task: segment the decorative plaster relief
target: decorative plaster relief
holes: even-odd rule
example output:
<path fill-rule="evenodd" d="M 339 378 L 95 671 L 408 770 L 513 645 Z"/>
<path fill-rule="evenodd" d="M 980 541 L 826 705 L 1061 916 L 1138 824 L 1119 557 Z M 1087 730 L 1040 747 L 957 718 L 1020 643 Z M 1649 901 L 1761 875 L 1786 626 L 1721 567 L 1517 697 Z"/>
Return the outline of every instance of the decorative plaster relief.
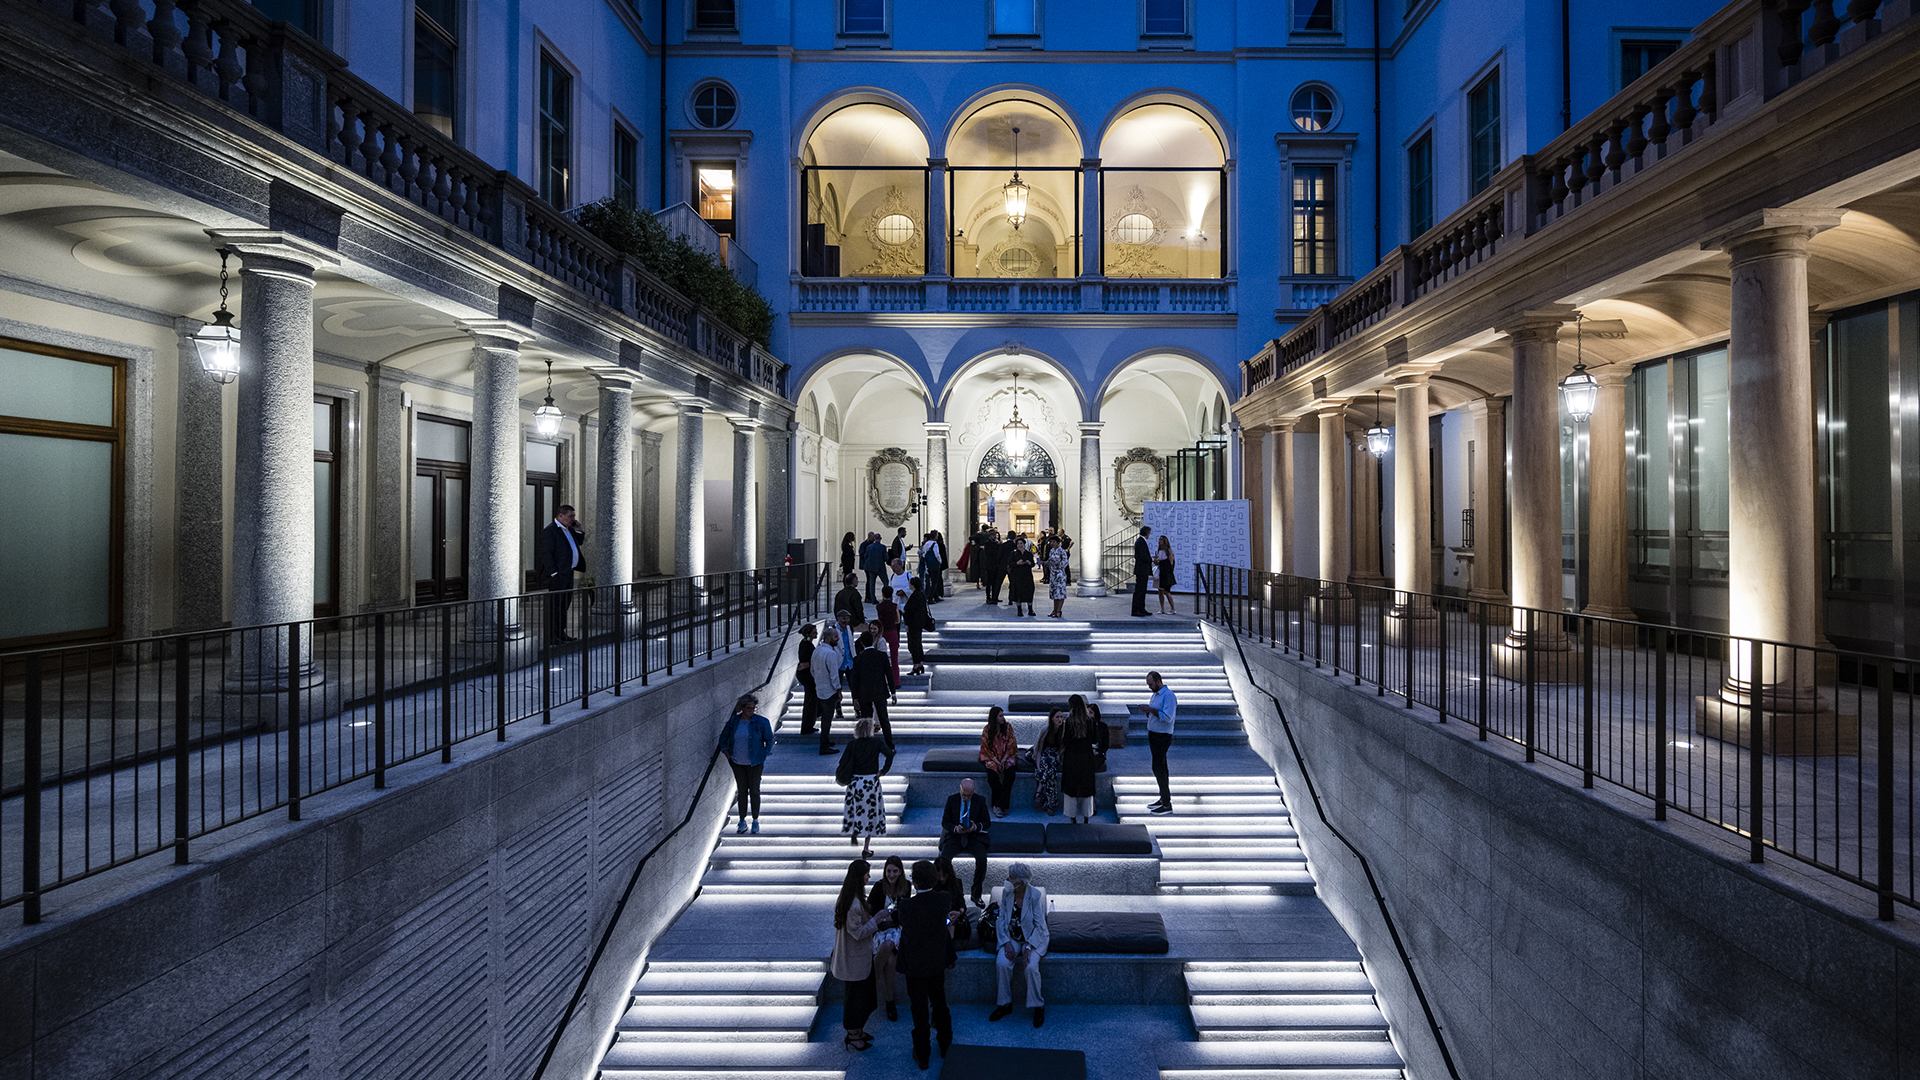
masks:
<path fill-rule="evenodd" d="M 1112 461 L 1115 478 L 1114 488 L 1116 503 L 1123 517 L 1136 526 L 1143 522 L 1145 502 L 1162 498 L 1165 486 L 1165 463 L 1163 458 L 1150 448 L 1134 447 Z"/>
<path fill-rule="evenodd" d="M 869 505 L 881 522 L 889 528 L 903 524 L 915 511 L 919 486 L 919 463 L 897 446 L 880 450 L 868 460 L 867 470 Z"/>

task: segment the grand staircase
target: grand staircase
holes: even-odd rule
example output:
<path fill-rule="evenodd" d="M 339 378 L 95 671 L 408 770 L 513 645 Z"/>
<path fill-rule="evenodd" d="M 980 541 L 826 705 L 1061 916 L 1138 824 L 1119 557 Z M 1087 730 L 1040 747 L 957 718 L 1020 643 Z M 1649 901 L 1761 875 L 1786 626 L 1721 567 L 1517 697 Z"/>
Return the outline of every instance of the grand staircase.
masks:
<path fill-rule="evenodd" d="M 919 750 L 929 746 L 974 745 L 988 706 L 1061 699 L 1075 691 L 1100 704 L 1107 723 L 1129 725 L 1128 771 L 1113 775 L 1113 819 L 1146 826 L 1160 850 L 1158 895 L 1182 905 L 1221 903 L 1220 918 L 1235 918 L 1261 895 L 1311 897 L 1316 890 L 1281 790 L 1270 771 L 1248 750 L 1227 676 L 1192 623 L 1092 624 L 1042 619 L 1026 622 L 949 619 L 928 640 L 931 676 L 905 677 L 890 718 L 901 755 L 899 771 L 882 779 L 889 812 L 888 833 L 873 840 L 875 870 L 888 854 L 926 858 L 938 833 L 937 817 L 921 806 L 903 814 Z M 837 1049 L 837 1027 L 820 1017 L 827 972 L 821 959 L 715 959 L 649 962 L 601 1068 L 607 1080 L 820 1080 L 881 1075 Z M 1141 1048 L 1165 1080 L 1400 1080 L 1404 1071 L 1361 961 L 1208 956 L 1205 951 L 1181 965 L 1195 1041 Z M 836 892 L 855 848 L 839 830 L 843 794 L 822 757 L 817 771 L 765 776 L 760 833 L 739 835 L 729 815 L 703 876 L 699 903 L 778 904 L 788 897 L 823 903 Z M 1146 700 L 1146 671 L 1158 669 L 1180 697 L 1171 815 L 1151 814 L 1157 785 L 1144 771 L 1145 727 L 1126 707 Z M 1178 754 L 1206 746 L 1246 769 L 1183 775 Z M 797 685 L 779 725 L 783 752 L 811 755 L 812 739 L 798 736 L 799 692 Z M 1024 744 L 1038 732 L 1044 713 L 1013 711 Z M 851 739 L 850 723 L 835 726 L 836 743 Z M 978 654 L 991 650 L 998 662 L 982 663 Z M 743 908 L 743 931 L 756 930 Z"/>

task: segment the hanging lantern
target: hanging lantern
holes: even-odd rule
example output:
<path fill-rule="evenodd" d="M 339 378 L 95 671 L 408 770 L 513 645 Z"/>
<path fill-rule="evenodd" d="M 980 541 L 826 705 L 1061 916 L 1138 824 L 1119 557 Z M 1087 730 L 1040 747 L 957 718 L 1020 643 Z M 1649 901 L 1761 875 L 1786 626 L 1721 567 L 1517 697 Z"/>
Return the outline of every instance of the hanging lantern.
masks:
<path fill-rule="evenodd" d="M 1374 424 L 1365 432 L 1367 450 L 1378 459 L 1383 459 L 1392 449 L 1392 430 L 1383 425 L 1383 416 L 1378 398 L 1376 404 L 1376 416 Z"/>
<path fill-rule="evenodd" d="M 1564 403 L 1571 418 L 1578 424 L 1589 420 L 1595 410 L 1600 383 L 1587 371 L 1583 361 L 1583 344 L 1580 324 L 1584 319 L 1584 315 L 1577 315 L 1576 320 L 1576 338 L 1577 360 L 1573 372 L 1559 383 L 1559 387 Z"/>
<path fill-rule="evenodd" d="M 1003 448 L 1012 466 L 1016 469 L 1024 471 L 1028 450 L 1028 426 L 1020 420 L 1018 409 L 1018 373 L 1014 372 L 1014 380 L 1012 417 L 1003 427 Z"/>
<path fill-rule="evenodd" d="M 1016 127 L 1012 129 L 1014 148 L 1014 166 L 1012 178 L 1003 185 L 1003 194 L 1005 214 L 1013 228 L 1017 231 L 1027 216 L 1029 187 L 1020 177 L 1018 170 L 1018 137 L 1021 130 Z"/>
<path fill-rule="evenodd" d="M 227 306 L 228 288 L 228 260 L 231 250 L 223 247 L 219 252 L 221 259 L 220 286 L 220 304 L 211 321 L 200 328 L 193 336 L 198 356 L 203 367 L 218 383 L 225 384 L 234 381 L 239 374 L 241 365 L 239 331 Z"/>
<path fill-rule="evenodd" d="M 547 370 L 547 390 L 544 404 L 536 408 L 533 414 L 535 429 L 540 436 L 550 438 L 558 435 L 563 417 L 561 411 L 555 406 L 552 394 L 552 362 L 549 358 L 546 362 Z"/>

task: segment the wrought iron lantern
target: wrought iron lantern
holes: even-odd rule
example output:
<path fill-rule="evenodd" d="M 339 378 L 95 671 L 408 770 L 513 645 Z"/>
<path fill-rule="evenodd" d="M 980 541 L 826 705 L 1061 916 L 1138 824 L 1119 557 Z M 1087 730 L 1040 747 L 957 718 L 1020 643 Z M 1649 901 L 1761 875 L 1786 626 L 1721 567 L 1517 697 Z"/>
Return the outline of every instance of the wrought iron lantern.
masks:
<path fill-rule="evenodd" d="M 1378 459 L 1383 459 L 1392 449 L 1392 430 L 1384 425 L 1381 405 L 1377 394 L 1375 423 L 1365 432 L 1366 449 Z"/>
<path fill-rule="evenodd" d="M 533 415 L 535 430 L 540 436 L 550 438 L 558 435 L 563 417 L 561 411 L 555 406 L 552 394 L 552 360 L 548 358 L 546 362 L 547 372 L 547 389 L 544 404 L 536 408 Z"/>
<path fill-rule="evenodd" d="M 198 356 L 203 367 L 217 382 L 224 384 L 231 383 L 238 377 L 241 367 L 239 330 L 227 305 L 228 291 L 228 261 L 232 249 L 222 248 L 218 250 L 221 259 L 220 284 L 219 288 L 220 304 L 211 321 L 203 325 L 193 336 Z"/>
<path fill-rule="evenodd" d="M 1572 373 L 1560 382 L 1559 389 L 1568 412 L 1576 424 L 1588 421 L 1595 410 L 1600 383 L 1587 370 L 1584 364 L 1582 334 L 1580 324 L 1584 319 L 1584 315 L 1577 315 L 1576 320 L 1576 365 Z"/>
<path fill-rule="evenodd" d="M 1021 130 L 1015 126 L 1012 130 L 1013 140 L 1014 168 L 1012 178 L 1003 185 L 1003 194 L 1005 214 L 1013 228 L 1018 231 L 1027 216 L 1029 187 L 1020 177 L 1018 170 L 1018 137 Z"/>
<path fill-rule="evenodd" d="M 1013 467 L 1024 470 L 1028 451 L 1028 426 L 1020 420 L 1018 409 L 1018 375 L 1017 371 L 1013 373 L 1014 380 L 1012 417 L 1003 427 L 1003 447 Z"/>

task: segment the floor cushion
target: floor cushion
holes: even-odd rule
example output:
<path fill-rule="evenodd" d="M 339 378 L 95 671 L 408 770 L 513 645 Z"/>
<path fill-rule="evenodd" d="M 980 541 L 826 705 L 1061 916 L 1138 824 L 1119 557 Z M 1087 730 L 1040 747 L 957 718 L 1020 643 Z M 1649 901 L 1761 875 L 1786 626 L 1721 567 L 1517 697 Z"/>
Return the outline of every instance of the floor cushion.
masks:
<path fill-rule="evenodd" d="M 1055 910 L 1048 915 L 1049 940 L 1048 955 L 1080 953 L 1167 954 L 1169 946 L 1164 920 L 1158 912 L 1084 912 Z M 995 952 L 995 932 L 990 925 L 982 930 L 980 947 L 983 952 Z"/>
<path fill-rule="evenodd" d="M 1043 852 L 1046 827 L 1039 823 L 1028 823 L 1001 821 L 994 823 L 989 833 L 991 854 L 1037 854 Z"/>
<path fill-rule="evenodd" d="M 1137 824 L 1076 823 L 1072 824 L 1051 824 L 1046 827 L 1046 850 L 1052 854 L 1152 855 L 1153 851 L 1152 838 L 1146 826 Z"/>

